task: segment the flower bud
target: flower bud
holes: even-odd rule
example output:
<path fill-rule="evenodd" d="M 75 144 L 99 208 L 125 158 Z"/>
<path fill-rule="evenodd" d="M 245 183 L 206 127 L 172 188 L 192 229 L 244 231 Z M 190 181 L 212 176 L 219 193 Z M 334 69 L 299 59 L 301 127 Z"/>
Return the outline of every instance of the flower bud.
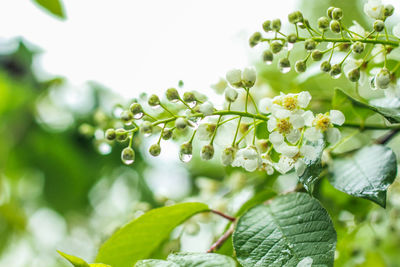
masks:
<path fill-rule="evenodd" d="M 291 67 L 290 62 L 288 58 L 281 58 L 278 63 L 279 68 L 282 73 L 286 73 L 289 72 Z"/>
<path fill-rule="evenodd" d="M 332 19 L 337 20 L 338 20 L 342 19 L 343 15 L 343 12 L 341 8 L 334 8 L 332 11 Z"/>
<path fill-rule="evenodd" d="M 175 127 L 179 130 L 184 130 L 188 125 L 188 123 L 186 119 L 181 117 L 179 119 L 178 117 L 175 121 Z"/>
<path fill-rule="evenodd" d="M 116 133 L 114 129 L 110 128 L 111 129 L 107 129 L 105 133 L 105 138 L 110 141 L 111 141 L 115 140 L 116 136 Z"/>
<path fill-rule="evenodd" d="M 134 150 L 130 147 L 127 147 L 123 149 L 121 155 L 121 159 L 124 164 L 129 165 L 133 163 L 135 159 L 135 154 Z"/>
<path fill-rule="evenodd" d="M 290 23 L 295 24 L 303 21 L 303 16 L 301 12 L 300 11 L 297 11 L 293 12 L 288 15 L 288 19 Z"/>
<path fill-rule="evenodd" d="M 333 17 L 332 18 L 332 13 L 335 8 L 336 7 L 330 7 L 327 9 L 327 13 L 328 17 L 332 19 Z"/>
<path fill-rule="evenodd" d="M 135 119 L 139 119 L 142 118 L 144 113 L 143 112 L 142 106 L 138 103 L 132 103 L 130 106 L 130 110 L 133 115 Z"/>
<path fill-rule="evenodd" d="M 306 67 L 306 62 L 302 60 L 298 60 L 295 64 L 295 68 L 296 72 L 301 73 L 306 71 L 307 65 Z"/>
<path fill-rule="evenodd" d="M 305 49 L 309 51 L 311 51 L 315 49 L 317 44 L 313 39 L 307 39 L 304 44 L 305 45 Z"/>
<path fill-rule="evenodd" d="M 339 21 L 337 20 L 332 20 L 330 23 L 330 28 L 332 32 L 336 33 L 340 33 L 341 31 L 341 26 Z"/>
<path fill-rule="evenodd" d="M 254 67 L 247 67 L 243 70 L 242 75 L 242 82 L 243 86 L 249 88 L 254 86 L 256 79 L 256 71 Z"/>
<path fill-rule="evenodd" d="M 331 76 L 336 79 L 337 77 L 338 79 L 341 74 L 341 65 L 339 64 L 336 64 L 332 65 L 332 67 L 330 73 Z"/>
<path fill-rule="evenodd" d="M 189 162 L 191 160 L 192 156 L 192 144 L 189 142 L 182 144 L 180 148 L 180 152 L 179 156 L 181 160 L 181 161 L 185 162 Z"/>
<path fill-rule="evenodd" d="M 287 41 L 290 43 L 295 43 L 297 40 L 297 35 L 293 33 L 291 35 L 290 33 L 287 37 Z"/>
<path fill-rule="evenodd" d="M 148 121 L 144 121 L 141 125 L 140 129 L 143 134 L 147 136 L 151 134 L 152 134 L 153 128 L 152 123 Z"/>
<path fill-rule="evenodd" d="M 338 47 L 339 51 L 344 52 L 348 50 L 351 44 L 349 43 L 340 43 Z"/>
<path fill-rule="evenodd" d="M 121 113 L 120 117 L 122 122 L 126 124 L 130 124 L 134 118 L 132 112 L 128 111 L 130 110 L 125 110 Z"/>
<path fill-rule="evenodd" d="M 376 32 L 380 32 L 384 30 L 385 26 L 384 22 L 381 20 L 376 20 L 373 25 L 373 27 Z"/>
<path fill-rule="evenodd" d="M 268 64 L 271 64 L 273 60 L 273 52 L 272 54 L 271 50 L 265 50 L 263 53 L 263 61 Z"/>
<path fill-rule="evenodd" d="M 229 71 L 228 71 L 226 75 L 226 79 L 232 86 L 237 87 L 241 87 L 242 85 L 242 73 L 240 69 L 233 69 Z"/>
<path fill-rule="evenodd" d="M 221 162 L 224 166 L 228 166 L 231 165 L 234 159 L 235 153 L 235 149 L 232 147 L 228 147 L 223 150 L 221 154 Z"/>
<path fill-rule="evenodd" d="M 236 101 L 236 100 L 238 96 L 238 92 L 234 89 L 229 87 L 225 89 L 225 98 L 228 102 L 232 102 Z"/>
<path fill-rule="evenodd" d="M 260 41 L 262 37 L 261 33 L 259 32 L 255 32 L 249 39 L 249 43 L 250 47 L 253 47 L 257 45 Z"/>
<path fill-rule="evenodd" d="M 384 10 L 384 16 L 387 17 L 392 16 L 394 12 L 394 9 L 393 5 L 389 4 L 387 5 L 385 5 Z"/>
<path fill-rule="evenodd" d="M 195 102 L 196 100 L 195 94 L 192 92 L 185 92 L 183 95 L 183 100 L 186 102 Z"/>
<path fill-rule="evenodd" d="M 201 154 L 201 158 L 204 160 L 209 160 L 213 158 L 214 154 L 214 148 L 213 146 L 209 144 L 210 145 L 206 145 L 202 147 Z"/>
<path fill-rule="evenodd" d="M 331 65 L 329 61 L 325 61 L 323 62 L 322 62 L 320 67 L 321 71 L 325 72 L 329 72 L 331 69 Z"/>
<path fill-rule="evenodd" d="M 263 25 L 262 25 L 265 32 L 268 32 L 272 30 L 271 26 L 271 22 L 272 21 L 268 20 L 264 22 Z"/>
<path fill-rule="evenodd" d="M 95 130 L 94 130 L 93 126 L 90 125 L 86 123 L 84 123 L 79 126 L 79 132 L 80 134 L 85 136 L 88 137 L 92 137 L 94 133 Z"/>
<path fill-rule="evenodd" d="M 214 111 L 214 107 L 212 103 L 209 101 L 205 101 L 207 102 L 202 103 L 199 108 L 200 113 L 205 114 L 203 115 L 207 116 L 211 115 Z"/>
<path fill-rule="evenodd" d="M 354 53 L 361 54 L 364 50 L 364 44 L 359 41 L 355 42 L 352 46 L 352 50 Z"/>
<path fill-rule="evenodd" d="M 387 89 L 389 86 L 391 79 L 389 70 L 385 68 L 382 68 L 378 74 L 376 74 L 375 79 L 375 84 L 376 88 L 381 89 Z"/>
<path fill-rule="evenodd" d="M 323 53 L 319 50 L 314 50 L 311 55 L 312 59 L 315 61 L 320 61 L 322 58 L 323 57 Z"/>
<path fill-rule="evenodd" d="M 121 128 L 115 130 L 116 138 L 117 141 L 121 142 L 125 141 L 128 137 L 128 133 L 125 129 Z"/>
<path fill-rule="evenodd" d="M 166 96 L 169 101 L 177 101 L 179 99 L 179 95 L 178 91 L 174 88 L 168 88 L 166 92 Z"/>
<path fill-rule="evenodd" d="M 280 31 L 281 27 L 281 20 L 279 19 L 274 19 L 272 22 L 272 29 L 275 31 Z"/>
<path fill-rule="evenodd" d="M 149 97 L 148 102 L 148 104 L 153 107 L 156 107 L 160 105 L 160 100 L 158 96 L 154 94 L 153 94 Z"/>
<path fill-rule="evenodd" d="M 151 145 L 149 149 L 149 153 L 153 156 L 155 157 L 160 155 L 161 149 L 160 145 L 156 143 L 156 144 Z"/>
<path fill-rule="evenodd" d="M 350 81 L 353 82 L 358 82 L 360 78 L 360 70 L 359 68 L 355 68 L 355 69 L 349 71 L 347 75 Z"/>
<path fill-rule="evenodd" d="M 271 42 L 270 46 L 272 53 L 276 54 L 280 52 L 282 50 L 283 46 L 283 44 L 279 41 L 275 41 Z"/>
<path fill-rule="evenodd" d="M 329 19 L 327 17 L 323 16 L 322 18 L 321 16 L 318 20 L 318 28 L 322 31 L 328 30 L 327 29 L 329 26 Z"/>
<path fill-rule="evenodd" d="M 161 135 L 164 140 L 168 140 L 172 137 L 173 133 L 173 131 L 174 130 L 165 128 L 162 133 Z"/>

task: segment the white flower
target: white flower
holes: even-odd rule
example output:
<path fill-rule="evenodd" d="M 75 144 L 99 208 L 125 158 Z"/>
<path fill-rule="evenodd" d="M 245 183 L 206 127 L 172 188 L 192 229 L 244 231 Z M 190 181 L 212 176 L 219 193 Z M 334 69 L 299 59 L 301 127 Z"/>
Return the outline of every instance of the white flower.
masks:
<path fill-rule="evenodd" d="M 259 102 L 259 108 L 260 112 L 265 113 L 269 113 L 271 112 L 271 108 L 273 104 L 273 100 L 270 98 L 262 98 Z"/>
<path fill-rule="evenodd" d="M 399 38 L 400 38 L 400 23 L 399 23 L 395 25 L 392 30 L 393 35 Z"/>
<path fill-rule="evenodd" d="M 353 58 L 348 58 L 345 62 L 345 64 L 343 68 L 343 72 L 344 72 L 347 78 L 349 78 L 349 74 L 352 70 L 360 68 L 360 77 L 359 81 L 361 85 L 363 85 L 368 81 L 368 77 L 364 70 L 363 72 L 361 69 L 361 68 L 364 62 L 362 59 L 357 60 Z"/>
<path fill-rule="evenodd" d="M 364 12 L 370 17 L 374 19 L 379 19 L 383 20 L 384 18 L 384 6 L 381 1 L 382 0 L 368 0 L 368 1 L 364 6 Z"/>
<path fill-rule="evenodd" d="M 199 109 L 201 113 L 202 113 L 207 116 L 212 114 L 214 110 L 214 108 L 213 104 L 209 101 L 207 101 L 200 105 Z"/>
<path fill-rule="evenodd" d="M 336 128 L 333 127 L 333 125 L 340 125 L 344 124 L 345 118 L 342 112 L 337 110 L 332 110 L 328 113 L 324 114 L 318 114 L 315 118 L 312 123 L 313 127 L 307 128 L 304 133 L 305 138 L 310 141 L 316 141 L 322 138 L 322 133 L 326 131 L 327 137 L 327 141 L 333 144 L 337 142 L 340 138 L 340 131 Z"/>
<path fill-rule="evenodd" d="M 385 49 L 385 47 L 381 44 L 375 44 L 374 48 L 372 49 L 371 54 L 373 57 L 373 61 L 376 63 L 380 63 L 384 61 L 385 57 L 383 52 Z M 400 32 L 400 29 L 399 30 Z"/>
<path fill-rule="evenodd" d="M 291 158 L 295 157 L 299 152 L 299 148 L 296 146 L 291 146 L 284 142 L 279 145 L 280 146 L 275 146 L 275 149 L 276 151 L 284 156 Z"/>
<path fill-rule="evenodd" d="M 279 160 L 279 162 L 274 164 L 275 169 L 282 174 L 284 174 L 291 170 L 294 167 L 295 161 L 291 158 L 285 156 L 281 156 Z"/>
<path fill-rule="evenodd" d="M 204 140 L 202 141 L 210 140 L 216 128 L 216 124 L 212 123 L 209 123 L 203 122 L 198 126 L 196 134 L 199 140 Z"/>
<path fill-rule="evenodd" d="M 236 100 L 238 97 L 238 92 L 234 89 L 230 87 L 229 87 L 225 89 L 225 98 L 228 102 L 232 102 L 236 101 Z"/>
<path fill-rule="evenodd" d="M 248 67 L 244 69 L 242 75 L 242 82 L 244 86 L 248 87 L 252 87 L 254 84 L 256 80 L 256 71 L 254 67 Z"/>
<path fill-rule="evenodd" d="M 357 21 L 353 21 L 353 25 L 349 27 L 349 30 L 359 35 L 352 36 L 355 38 L 362 38 L 366 36 L 365 31 L 365 30 Z"/>
<path fill-rule="evenodd" d="M 300 128 L 304 127 L 305 123 L 303 116 L 297 114 L 293 114 L 289 112 L 289 114 L 284 114 L 289 117 L 277 116 L 279 117 L 271 116 L 267 123 L 267 128 L 270 133 L 271 131 L 270 138 L 271 143 L 275 145 L 279 145 L 283 141 L 284 137 L 292 144 L 296 143 L 299 139 L 301 135 Z"/>
<path fill-rule="evenodd" d="M 227 86 L 227 83 L 225 79 L 221 77 L 220 77 L 218 81 L 210 86 L 212 87 L 210 88 L 214 89 L 217 94 L 222 94 Z"/>
<path fill-rule="evenodd" d="M 236 87 L 240 87 L 242 84 L 242 71 L 239 69 L 232 69 L 226 73 L 226 79 L 232 86 Z"/>
<path fill-rule="evenodd" d="M 221 162 L 224 166 L 228 166 L 232 164 L 234 160 L 235 156 L 236 149 L 235 149 L 232 147 L 228 147 L 224 149 L 221 154 Z"/>
<path fill-rule="evenodd" d="M 251 146 L 247 147 L 239 150 L 236 154 L 235 158 L 232 163 L 233 168 L 234 167 L 242 167 L 248 171 L 251 172 L 256 170 L 261 167 L 262 161 L 260 154 L 258 152 L 255 147 Z"/>
<path fill-rule="evenodd" d="M 311 97 L 310 93 L 308 91 L 304 91 L 298 94 L 285 94 L 281 93 L 281 95 L 274 97 L 273 102 L 273 104 L 275 104 L 287 110 L 292 111 L 296 110 L 300 108 L 306 108 L 309 104 Z"/>
<path fill-rule="evenodd" d="M 262 168 L 265 172 L 266 170 L 267 175 L 272 175 L 274 172 L 273 164 L 269 158 L 263 157 L 262 159 L 262 163 L 261 170 Z"/>
<path fill-rule="evenodd" d="M 382 68 L 375 76 L 373 80 L 374 84 L 373 90 L 374 89 L 387 89 L 389 86 L 391 81 L 391 77 L 390 72 L 388 69 L 384 68 Z"/>

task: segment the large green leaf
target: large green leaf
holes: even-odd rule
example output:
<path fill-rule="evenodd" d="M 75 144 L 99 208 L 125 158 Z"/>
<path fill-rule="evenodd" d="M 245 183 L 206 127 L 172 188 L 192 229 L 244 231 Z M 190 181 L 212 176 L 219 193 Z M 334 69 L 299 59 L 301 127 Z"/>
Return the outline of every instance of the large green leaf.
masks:
<path fill-rule="evenodd" d="M 384 207 L 386 204 L 386 191 L 390 184 L 392 184 L 396 176 L 397 172 L 396 156 L 390 148 L 380 145 L 373 145 L 371 146 L 362 148 L 352 155 L 348 157 L 335 159 L 333 163 L 332 176 L 328 179 L 332 185 L 339 190 L 354 196 L 365 198 L 371 200 Z"/>
<path fill-rule="evenodd" d="M 299 180 L 304 186 L 305 188 L 308 192 L 312 193 L 315 182 L 317 181 L 322 170 L 321 157 L 326 145 L 325 141 L 322 139 L 319 140 L 314 142 L 309 142 L 305 143 L 308 145 L 312 145 L 315 149 L 318 156 L 314 159 L 305 158 L 303 159 L 306 165 L 306 167 L 304 171 L 301 175 L 298 176 Z"/>
<path fill-rule="evenodd" d="M 361 102 L 355 99 L 340 89 L 335 88 L 334 93 L 332 100 L 332 107 L 341 111 L 345 114 L 346 120 L 348 122 L 355 122 L 364 123 L 367 118 L 375 113 L 375 112 L 368 107 L 364 106 Z"/>
<path fill-rule="evenodd" d="M 172 262 L 171 262 L 164 260 L 150 259 L 146 259 L 148 260 L 142 260 L 138 261 L 135 265 L 135 267 L 180 267 L 180 266 Z"/>
<path fill-rule="evenodd" d="M 63 6 L 61 1 L 59 0 L 34 0 L 36 3 L 45 9 L 49 12 L 58 17 L 64 19 L 66 18 Z"/>
<path fill-rule="evenodd" d="M 110 267 L 112 266 L 108 265 L 100 263 L 95 263 L 89 264 L 81 258 L 58 251 L 59 254 L 66 259 L 75 267 Z"/>
<path fill-rule="evenodd" d="M 140 217 L 132 221 L 120 229 L 109 238 L 101 247 L 97 256 L 96 261 L 106 263 L 116 267 L 131 267 L 136 261 L 148 258 L 160 245 L 163 241 L 169 237 L 171 231 L 177 226 L 192 216 L 200 212 L 208 211 L 209 209 L 207 205 L 200 203 L 183 203 L 175 205 L 151 210 Z"/>
<path fill-rule="evenodd" d="M 214 266 L 223 267 L 235 267 L 236 265 L 235 261 L 230 257 L 223 255 L 211 253 L 177 253 L 169 255 L 166 261 L 162 260 L 152 260 L 154 259 L 146 260 L 141 260 L 136 263 L 135 267 L 216 267 Z"/>
<path fill-rule="evenodd" d="M 233 242 L 238 261 L 245 267 L 262 266 L 295 266 L 307 257 L 313 258 L 313 266 L 333 266 L 335 248 L 336 244 L 336 233 L 331 220 L 328 214 L 318 201 L 307 194 L 303 193 L 291 193 L 289 194 L 280 196 L 274 199 L 267 205 L 259 205 L 250 210 L 239 219 L 233 235 Z"/>

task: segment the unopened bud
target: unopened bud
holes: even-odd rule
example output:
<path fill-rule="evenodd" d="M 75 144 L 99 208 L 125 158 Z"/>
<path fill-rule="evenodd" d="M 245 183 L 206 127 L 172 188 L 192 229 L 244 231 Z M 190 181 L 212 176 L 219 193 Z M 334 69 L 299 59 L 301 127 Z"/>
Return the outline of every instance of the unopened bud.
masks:
<path fill-rule="evenodd" d="M 143 111 L 142 106 L 138 103 L 132 103 L 130 106 L 130 110 L 132 114 L 133 114 L 135 119 L 140 119 L 143 115 Z"/>
<path fill-rule="evenodd" d="M 329 61 L 325 61 L 323 62 L 322 62 L 320 67 L 321 71 L 325 72 L 329 72 L 331 69 L 331 65 Z"/>
<path fill-rule="evenodd" d="M 340 33 L 341 31 L 341 26 L 339 21 L 337 20 L 332 20 L 330 23 L 330 28 L 332 32 L 336 33 Z"/>
<path fill-rule="evenodd" d="M 385 4 L 384 11 L 384 16 L 387 17 L 392 16 L 394 12 L 394 6 L 390 4 L 386 5 Z"/>
<path fill-rule="evenodd" d="M 129 165 L 133 163 L 135 159 L 135 154 L 134 150 L 130 147 L 127 147 L 123 149 L 121 155 L 121 159 L 124 164 Z"/>
<path fill-rule="evenodd" d="M 235 153 L 235 149 L 232 147 L 228 147 L 223 150 L 221 156 L 221 162 L 224 166 L 228 166 L 231 165 L 234 159 Z"/>
<path fill-rule="evenodd" d="M 272 29 L 275 31 L 280 31 L 281 27 L 281 20 L 279 19 L 274 19 L 272 22 Z"/>
<path fill-rule="evenodd" d="M 249 88 L 254 86 L 256 79 L 256 71 L 254 67 L 247 67 L 243 70 L 242 75 L 242 82 L 243 86 Z"/>
<path fill-rule="evenodd" d="M 331 69 L 330 74 L 333 78 L 339 78 L 339 77 L 341 73 L 341 65 L 339 64 L 334 64 Z"/>
<path fill-rule="evenodd" d="M 271 64 L 273 60 L 273 52 L 272 54 L 271 50 L 265 50 L 263 53 L 263 61 L 268 64 Z"/>
<path fill-rule="evenodd" d="M 182 117 L 178 118 L 175 121 L 175 127 L 179 130 L 183 130 L 187 127 L 188 123 L 186 119 L 184 118 L 180 118 Z"/>
<path fill-rule="evenodd" d="M 125 129 L 121 128 L 115 130 L 116 138 L 117 141 L 121 142 L 125 141 L 128 137 L 128 133 Z"/>
<path fill-rule="evenodd" d="M 225 98 L 228 102 L 232 102 L 236 101 L 236 100 L 238 96 L 238 92 L 234 89 L 229 87 L 225 89 Z"/>
<path fill-rule="evenodd" d="M 293 33 L 291 35 L 290 33 L 287 37 L 287 41 L 290 43 L 295 43 L 297 40 L 297 35 Z"/>
<path fill-rule="evenodd" d="M 328 17 L 332 19 L 333 17 L 332 18 L 332 13 L 335 8 L 336 7 L 330 7 L 327 9 L 327 13 Z"/>
<path fill-rule="evenodd" d="M 272 24 L 270 20 L 268 20 L 264 22 L 263 25 L 262 25 L 265 32 L 270 32 L 272 29 L 271 24 Z"/>
<path fill-rule="evenodd" d="M 300 11 L 297 11 L 293 12 L 288 15 L 288 19 L 290 23 L 295 24 L 303 21 L 303 16 L 301 12 Z"/>
<path fill-rule="evenodd" d="M 359 41 L 355 42 L 352 46 L 352 50 L 354 53 L 361 54 L 364 50 L 364 44 Z"/>
<path fill-rule="evenodd" d="M 328 30 L 327 29 L 329 26 L 329 19 L 327 17 L 323 16 L 322 18 L 321 16 L 318 20 L 318 28 L 322 31 Z"/>
<path fill-rule="evenodd" d="M 286 73 L 290 71 L 291 66 L 290 62 L 288 58 L 281 58 L 278 63 L 279 68 L 282 73 Z"/>
<path fill-rule="evenodd" d="M 309 51 L 311 51 L 315 49 L 317 44 L 313 39 L 307 39 L 304 44 L 305 45 L 305 49 Z"/>
<path fill-rule="evenodd" d="M 279 41 L 275 41 L 271 42 L 270 46 L 272 53 L 276 54 L 280 52 L 282 50 L 283 46 L 283 44 Z"/>
<path fill-rule="evenodd" d="M 148 135 L 152 134 L 153 128 L 152 123 L 148 121 L 144 121 L 141 125 L 140 129 L 141 131 L 144 135 Z"/>
<path fill-rule="evenodd" d="M 311 55 L 311 58 L 315 61 L 320 61 L 322 59 L 323 55 L 323 53 L 319 50 L 314 50 Z"/>
<path fill-rule="evenodd" d="M 111 129 L 107 129 L 105 133 L 105 138 L 110 141 L 111 141 L 115 140 L 116 136 L 116 133 L 114 129 L 110 128 Z"/>
<path fill-rule="evenodd" d="M 332 18 L 336 20 L 338 20 L 342 19 L 343 15 L 343 12 L 341 8 L 334 8 L 332 11 Z"/>
<path fill-rule="evenodd" d="M 348 73 L 348 77 L 351 82 L 358 82 L 360 78 L 360 70 L 359 68 L 355 68 L 355 69 L 349 71 Z"/>
<path fill-rule="evenodd" d="M 186 102 L 195 102 L 196 100 L 195 94 L 192 92 L 185 92 L 183 95 L 183 100 Z"/>
<path fill-rule="evenodd" d="M 380 32 L 384 30 L 385 26 L 384 22 L 381 20 L 376 20 L 373 25 L 373 27 L 376 32 Z"/>
<path fill-rule="evenodd" d="M 201 158 L 204 160 L 209 160 L 213 158 L 214 154 L 214 147 L 211 145 L 206 145 L 202 147 L 201 152 Z"/>
<path fill-rule="evenodd" d="M 155 157 L 160 155 L 161 149 L 160 145 L 156 143 L 156 144 L 151 145 L 149 149 L 149 153 L 153 156 Z"/>
<path fill-rule="evenodd" d="M 126 124 L 130 124 L 134 118 L 134 117 L 131 111 L 128 110 L 124 110 L 121 114 L 121 116 L 120 117 L 122 122 Z"/>
<path fill-rule="evenodd" d="M 162 133 L 162 138 L 165 140 L 169 140 L 172 136 L 173 132 L 172 129 L 164 129 Z"/>
<path fill-rule="evenodd" d="M 387 89 L 389 86 L 391 79 L 390 75 L 390 71 L 388 69 L 384 68 L 383 67 L 377 75 L 376 73 L 375 80 L 375 86 L 380 89 Z"/>
<path fill-rule="evenodd" d="M 179 95 L 178 91 L 174 88 L 168 88 L 166 92 L 166 96 L 169 101 L 177 101 L 179 99 Z"/>
<path fill-rule="evenodd" d="M 249 43 L 250 47 L 253 47 L 257 45 L 260 41 L 262 37 L 261 33 L 259 32 L 255 32 L 249 39 Z"/>
<path fill-rule="evenodd" d="M 160 100 L 158 96 L 154 94 L 150 96 L 148 100 L 148 104 L 151 106 L 156 107 L 160 105 Z"/>
<path fill-rule="evenodd" d="M 306 67 L 306 62 L 302 60 L 298 60 L 295 64 L 295 68 L 296 72 L 301 73 L 306 71 L 307 65 Z"/>
<path fill-rule="evenodd" d="M 226 75 L 226 79 L 232 86 L 237 87 L 241 87 L 242 85 L 242 73 L 240 69 L 233 69 L 229 71 L 228 71 Z"/>

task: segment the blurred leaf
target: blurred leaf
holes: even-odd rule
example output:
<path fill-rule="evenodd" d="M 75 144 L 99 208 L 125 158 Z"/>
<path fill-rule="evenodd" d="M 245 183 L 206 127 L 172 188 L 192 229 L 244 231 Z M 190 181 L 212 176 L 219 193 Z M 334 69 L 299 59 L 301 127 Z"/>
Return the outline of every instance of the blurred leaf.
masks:
<path fill-rule="evenodd" d="M 175 264 L 175 263 L 164 260 L 148 259 L 146 260 L 142 260 L 138 261 L 135 265 L 135 267 L 179 267 L 179 265 Z"/>
<path fill-rule="evenodd" d="M 277 197 L 271 201 L 268 205 L 259 205 L 250 210 L 241 217 L 238 222 L 233 237 L 233 242 L 237 257 L 239 261 L 244 267 L 263 266 L 295 266 L 306 257 L 312 257 L 314 266 L 323 266 L 321 265 L 333 266 L 334 256 L 336 241 L 336 233 L 329 215 L 317 200 L 304 193 L 293 193 Z"/>
<path fill-rule="evenodd" d="M 307 145 L 311 145 L 315 148 L 317 156 L 316 158 L 312 160 L 304 157 L 304 161 L 306 165 L 306 167 L 303 173 L 298 177 L 300 182 L 304 185 L 305 189 L 311 194 L 312 194 L 313 188 L 316 181 L 317 181 L 322 170 L 321 157 L 326 145 L 325 141 L 322 139 L 319 140 L 314 142 L 306 142 Z"/>
<path fill-rule="evenodd" d="M 61 1 L 59 0 L 34 0 L 34 2 L 35 2 L 49 12 L 54 15 L 62 19 L 64 19 L 66 18 L 63 6 Z"/>
<path fill-rule="evenodd" d="M 132 266 L 137 260 L 145 259 L 151 255 L 153 251 L 157 249 L 164 240 L 169 237 L 171 231 L 177 226 L 195 214 L 209 210 L 207 205 L 200 203 L 184 203 L 151 210 L 138 218 L 132 221 L 120 229 L 115 233 L 102 245 L 95 261 L 107 263 L 115 267 Z"/>
<path fill-rule="evenodd" d="M 259 192 L 243 204 L 236 214 L 236 217 L 240 217 L 241 216 L 247 211 L 253 207 L 266 201 L 276 196 L 278 194 L 271 189 L 268 188 L 264 190 L 260 192 Z"/>
<path fill-rule="evenodd" d="M 397 169 L 396 156 L 390 148 L 380 145 L 372 145 L 374 146 L 365 147 L 348 157 L 335 159 L 333 163 L 332 174 L 333 174 L 329 179 L 330 183 L 339 190 L 351 195 L 368 199 L 384 207 L 386 206 L 386 191 L 390 184 L 392 184 L 397 174 Z"/>
<path fill-rule="evenodd" d="M 64 253 L 60 251 L 58 251 L 59 254 L 66 259 L 75 267 L 89 267 L 89 264 L 82 259 L 78 257 Z"/>
<path fill-rule="evenodd" d="M 346 121 L 354 121 L 361 120 L 361 122 L 363 122 L 370 116 L 374 114 L 374 111 L 373 111 L 366 107 L 359 105 L 357 100 L 356 100 L 342 90 L 337 88 L 334 91 L 334 95 L 332 101 L 332 107 L 336 109 L 338 109 L 344 113 L 346 118 Z"/>
<path fill-rule="evenodd" d="M 236 265 L 235 261 L 231 258 L 227 256 L 222 255 L 213 253 L 178 253 L 174 254 L 170 254 L 167 259 L 168 261 L 173 262 L 182 267 L 212 267 L 216 266 L 221 267 L 235 267 Z"/>

